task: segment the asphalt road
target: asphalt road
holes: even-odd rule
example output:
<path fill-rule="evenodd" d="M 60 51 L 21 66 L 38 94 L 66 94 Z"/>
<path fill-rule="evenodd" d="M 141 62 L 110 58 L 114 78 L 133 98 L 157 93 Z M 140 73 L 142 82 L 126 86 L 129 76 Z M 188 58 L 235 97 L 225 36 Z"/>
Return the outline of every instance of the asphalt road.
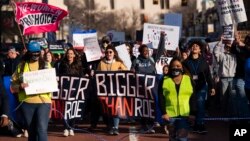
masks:
<path fill-rule="evenodd" d="M 55 124 L 51 124 L 49 127 L 48 136 L 49 137 L 49 141 L 131 141 L 135 138 L 139 141 L 168 141 L 168 135 L 164 133 L 164 132 L 163 128 L 159 127 L 155 127 L 156 133 L 154 134 L 130 134 L 129 131 L 130 126 L 134 126 L 139 129 L 138 125 L 129 125 L 121 124 L 120 127 L 120 134 L 117 136 L 111 136 L 106 133 L 104 125 L 99 125 L 97 129 L 92 133 L 87 132 L 86 128 L 90 125 L 84 124 L 82 124 L 77 127 L 78 131 L 75 131 L 75 136 L 63 137 L 63 130 L 62 125 Z M 206 122 L 208 133 L 205 135 L 199 135 L 194 133 L 190 133 L 189 136 L 189 140 L 192 141 L 229 141 L 229 123 L 224 121 L 209 121 L 207 122 Z M 19 138 L 3 136 L 0 136 L 0 141 L 27 141 L 27 138 L 23 137 Z"/>

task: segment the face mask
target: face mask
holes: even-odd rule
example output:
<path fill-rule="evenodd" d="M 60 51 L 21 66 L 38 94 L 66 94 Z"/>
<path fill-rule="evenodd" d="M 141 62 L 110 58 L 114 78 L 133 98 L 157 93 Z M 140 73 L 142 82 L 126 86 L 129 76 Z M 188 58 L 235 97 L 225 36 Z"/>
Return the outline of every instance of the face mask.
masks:
<path fill-rule="evenodd" d="M 39 56 L 35 55 L 32 55 L 31 58 L 32 61 L 38 61 L 39 60 Z"/>
<path fill-rule="evenodd" d="M 182 74 L 182 69 L 179 69 L 176 68 L 172 69 L 172 76 L 180 76 L 178 75 Z"/>

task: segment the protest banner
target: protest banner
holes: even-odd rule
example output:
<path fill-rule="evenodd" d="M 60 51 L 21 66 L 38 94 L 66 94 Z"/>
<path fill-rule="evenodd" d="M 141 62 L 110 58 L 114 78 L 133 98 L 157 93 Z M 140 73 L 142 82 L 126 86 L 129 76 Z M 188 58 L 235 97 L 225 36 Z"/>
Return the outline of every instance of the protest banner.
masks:
<path fill-rule="evenodd" d="M 129 71 L 130 69 L 132 64 L 129 53 L 128 52 L 127 48 L 125 44 L 121 44 L 123 45 L 120 45 L 114 48 L 117 50 L 118 54 L 118 55 L 128 69 Z"/>
<path fill-rule="evenodd" d="M 52 108 L 51 114 L 51 118 L 55 119 L 59 119 L 64 118 L 64 119 L 81 118 L 83 117 L 86 110 L 86 101 L 90 95 L 91 87 L 91 85 L 89 85 L 90 79 L 88 78 L 83 77 L 65 76 L 58 76 L 58 85 L 59 91 L 55 92 L 52 93 L 52 104 L 51 108 Z"/>
<path fill-rule="evenodd" d="M 43 3 L 27 2 L 17 2 L 16 4 L 15 2 L 16 19 L 17 23 L 22 25 L 24 29 L 23 32 L 24 35 L 30 34 L 34 34 L 46 32 L 52 32 L 57 30 L 59 26 L 58 27 L 60 20 L 62 20 L 66 15 L 67 17 L 68 12 L 64 10 L 54 6 Z"/>
<path fill-rule="evenodd" d="M 47 38 L 37 38 L 33 39 L 35 38 L 31 39 L 33 38 L 29 39 L 29 42 L 36 42 L 40 44 L 42 46 L 40 47 L 47 48 L 48 47 L 48 43 L 46 39 Z"/>
<path fill-rule="evenodd" d="M 83 49 L 84 47 L 84 39 L 87 38 L 92 37 L 96 37 L 97 39 L 97 35 L 96 30 L 83 30 L 85 31 L 81 31 L 75 32 L 73 34 L 73 47 L 76 49 Z"/>
<path fill-rule="evenodd" d="M 176 26 L 161 25 L 145 23 L 144 25 L 143 34 L 143 44 L 151 43 L 152 42 L 154 50 L 155 49 L 159 48 L 158 47 L 159 42 L 160 38 L 160 33 L 163 32 L 166 34 L 165 39 L 165 48 L 168 50 L 176 50 L 177 46 L 178 48 L 179 40 L 179 30 L 180 28 Z"/>
<path fill-rule="evenodd" d="M 156 75 L 139 74 L 129 71 L 115 71 L 113 72 L 97 72 L 93 80 L 89 78 L 85 77 L 63 76 L 58 76 L 59 91 L 52 93 L 52 106 L 51 117 L 56 119 L 61 118 L 67 119 L 78 118 L 83 118 L 87 111 L 89 111 L 87 106 L 91 99 L 99 99 L 102 106 L 103 113 L 110 117 L 115 116 L 119 116 L 120 118 L 137 117 L 143 117 L 147 118 L 154 119 L 157 113 L 156 112 L 157 105 L 155 97 L 157 97 L 158 92 L 158 83 Z M 100 108 L 99 106 L 94 108 Z"/>
<path fill-rule="evenodd" d="M 50 68 L 52 69 L 46 69 L 34 71 L 26 72 L 23 73 L 23 81 L 24 83 L 28 83 L 28 87 L 25 88 L 25 91 L 27 95 L 30 95 L 42 93 L 46 93 L 51 92 L 58 91 L 58 84 L 57 84 L 55 68 Z"/>
<path fill-rule="evenodd" d="M 84 39 L 84 47 L 85 47 L 84 51 L 86 55 L 87 62 L 89 62 L 93 61 L 98 60 L 102 57 L 102 53 L 100 47 L 96 36 L 92 37 L 89 37 Z"/>
<path fill-rule="evenodd" d="M 122 72 L 96 72 L 95 78 L 96 84 L 97 95 L 102 105 L 103 113 L 109 116 L 119 116 L 120 118 L 133 117 L 143 117 L 153 119 L 155 118 L 155 97 L 158 93 L 157 92 L 158 84 L 156 80 L 156 75 L 136 74 L 133 72 L 124 71 Z"/>

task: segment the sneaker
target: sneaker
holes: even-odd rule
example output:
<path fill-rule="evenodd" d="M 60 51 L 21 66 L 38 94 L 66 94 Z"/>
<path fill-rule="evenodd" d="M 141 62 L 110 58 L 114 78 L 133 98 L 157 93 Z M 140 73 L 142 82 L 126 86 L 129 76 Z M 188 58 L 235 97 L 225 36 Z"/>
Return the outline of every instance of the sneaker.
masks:
<path fill-rule="evenodd" d="M 24 130 L 24 137 L 28 138 L 29 134 L 28 136 L 28 131 L 26 130 Z"/>
<path fill-rule="evenodd" d="M 63 136 L 67 137 L 68 135 L 69 137 L 69 132 L 66 128 L 63 133 Z"/>
<path fill-rule="evenodd" d="M 69 131 L 69 135 L 72 136 L 74 136 L 74 130 L 70 129 Z"/>
<path fill-rule="evenodd" d="M 154 126 L 156 127 L 160 127 L 160 123 L 158 122 L 154 122 Z"/>
<path fill-rule="evenodd" d="M 165 125 L 164 128 L 165 134 L 169 135 L 169 132 L 167 128 L 167 125 Z"/>
<path fill-rule="evenodd" d="M 151 129 L 142 128 L 141 130 L 140 128 L 140 133 L 143 134 L 154 134 L 155 132 L 155 130 L 151 128 Z"/>
<path fill-rule="evenodd" d="M 22 137 L 22 134 L 18 134 L 17 133 L 16 138 L 18 138 Z"/>
<path fill-rule="evenodd" d="M 119 135 L 119 130 L 117 128 L 113 128 L 113 135 Z"/>
<path fill-rule="evenodd" d="M 110 134 L 108 135 L 114 135 L 114 128 L 111 128 L 108 133 Z"/>

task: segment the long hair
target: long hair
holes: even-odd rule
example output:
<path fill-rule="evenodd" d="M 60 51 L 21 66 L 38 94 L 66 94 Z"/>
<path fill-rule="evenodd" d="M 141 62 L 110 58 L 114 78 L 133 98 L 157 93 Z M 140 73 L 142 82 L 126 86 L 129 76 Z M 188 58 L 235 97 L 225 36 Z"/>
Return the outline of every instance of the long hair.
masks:
<path fill-rule="evenodd" d="M 29 62 L 32 56 L 32 53 L 29 51 L 27 51 L 22 57 L 20 62 L 21 66 L 21 72 L 23 72 L 23 69 L 26 62 Z M 38 63 L 39 65 L 39 69 L 44 69 L 45 67 L 45 62 L 43 58 L 39 57 Z"/>
<path fill-rule="evenodd" d="M 110 49 L 114 52 L 114 58 L 115 60 L 120 62 L 123 63 L 123 62 L 119 56 L 117 51 L 116 51 L 115 47 L 111 46 L 113 45 L 108 45 L 106 49 L 106 52 L 109 48 Z M 107 58 L 105 57 L 104 57 L 105 59 Z"/>

